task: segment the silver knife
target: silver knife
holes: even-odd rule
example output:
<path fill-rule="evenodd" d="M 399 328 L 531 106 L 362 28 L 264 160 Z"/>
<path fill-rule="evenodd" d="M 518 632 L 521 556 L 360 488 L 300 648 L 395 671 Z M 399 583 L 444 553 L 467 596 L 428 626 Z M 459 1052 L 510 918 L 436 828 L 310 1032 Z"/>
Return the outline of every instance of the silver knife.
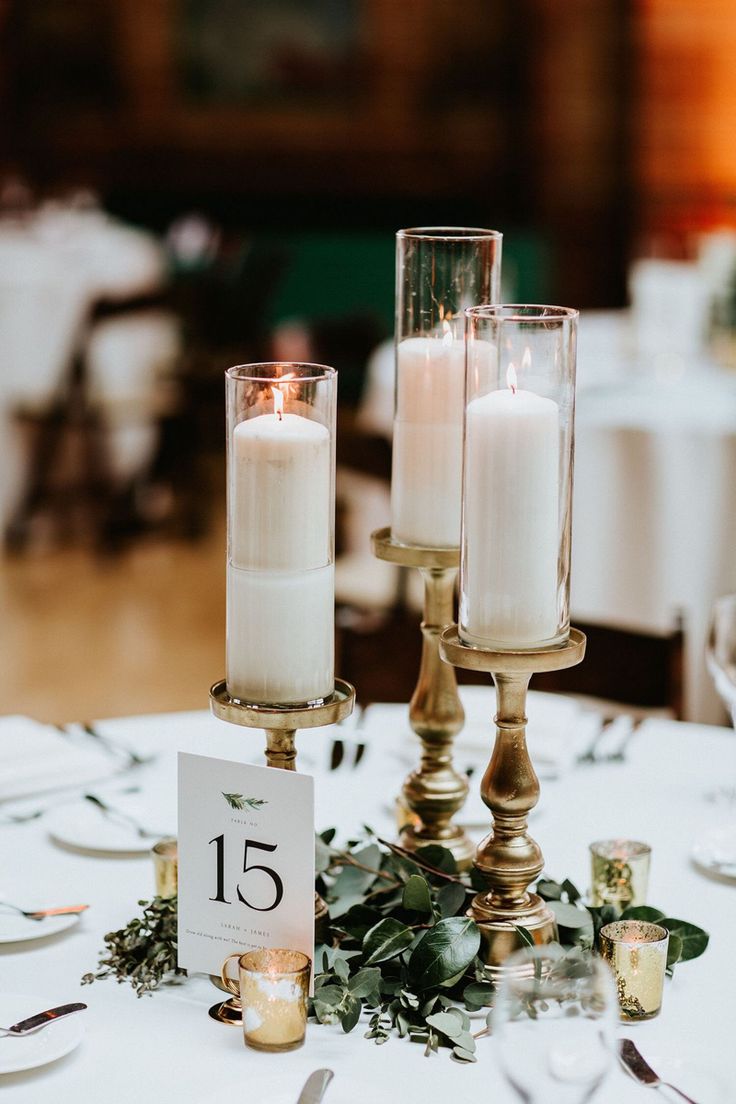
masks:
<path fill-rule="evenodd" d="M 20 1021 L 8 1028 L 1 1028 L 2 1035 L 22 1036 L 35 1031 L 54 1021 L 79 1011 L 85 1010 L 88 1006 L 83 1003 L 69 1003 L 36 1014 Z"/>
<path fill-rule="evenodd" d="M 298 1099 L 297 1104 L 320 1104 L 329 1083 L 333 1077 L 333 1071 L 329 1069 L 319 1069 L 310 1074 L 302 1089 Z"/>
<path fill-rule="evenodd" d="M 661 1086 L 667 1087 L 676 1093 L 689 1104 L 697 1104 L 694 1100 L 672 1084 L 661 1079 L 643 1057 L 634 1043 L 628 1039 L 621 1039 L 619 1045 L 619 1055 L 621 1063 L 629 1074 L 642 1085 L 653 1088 Z"/>

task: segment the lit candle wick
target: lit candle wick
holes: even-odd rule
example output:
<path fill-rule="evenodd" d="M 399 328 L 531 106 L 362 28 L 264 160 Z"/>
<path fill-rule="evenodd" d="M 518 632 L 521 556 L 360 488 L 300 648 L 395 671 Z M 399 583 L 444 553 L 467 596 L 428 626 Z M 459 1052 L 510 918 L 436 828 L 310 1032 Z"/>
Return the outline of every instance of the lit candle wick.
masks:
<path fill-rule="evenodd" d="M 284 396 L 280 388 L 272 387 L 271 389 L 274 401 L 274 413 L 279 421 L 283 421 Z"/>

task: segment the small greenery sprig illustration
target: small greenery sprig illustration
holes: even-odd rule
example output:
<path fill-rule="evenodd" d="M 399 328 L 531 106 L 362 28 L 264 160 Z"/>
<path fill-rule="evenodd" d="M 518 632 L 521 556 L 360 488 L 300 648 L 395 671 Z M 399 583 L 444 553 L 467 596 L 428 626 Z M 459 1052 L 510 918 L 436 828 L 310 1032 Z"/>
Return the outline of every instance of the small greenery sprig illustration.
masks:
<path fill-rule="evenodd" d="M 268 804 L 267 800 L 251 797 L 244 797 L 242 794 L 222 792 L 222 796 L 233 809 L 242 811 L 247 808 L 253 810 L 258 810 Z"/>

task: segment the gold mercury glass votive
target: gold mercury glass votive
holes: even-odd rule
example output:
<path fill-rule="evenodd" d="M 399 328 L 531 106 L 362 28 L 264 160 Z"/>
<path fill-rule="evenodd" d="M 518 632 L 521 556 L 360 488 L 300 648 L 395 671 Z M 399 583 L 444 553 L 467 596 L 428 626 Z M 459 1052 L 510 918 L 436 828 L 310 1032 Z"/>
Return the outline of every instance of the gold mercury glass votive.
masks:
<path fill-rule="evenodd" d="M 305 1037 L 311 964 L 309 957 L 301 952 L 278 948 L 256 950 L 240 954 L 236 951 L 223 962 L 222 979 L 230 992 L 240 996 L 243 1010 L 244 1041 L 246 1046 L 265 1051 L 286 1051 L 301 1046 Z M 234 958 L 238 960 L 239 985 L 227 973 L 227 963 Z"/>
<path fill-rule="evenodd" d="M 591 905 L 598 907 L 610 904 L 622 910 L 628 907 L 645 905 L 647 897 L 651 847 L 646 843 L 622 839 L 611 839 L 590 843 L 591 863 Z"/>
<path fill-rule="evenodd" d="M 157 896 L 163 898 L 170 898 L 176 896 L 178 892 L 178 847 L 176 838 L 164 838 L 156 843 L 151 850 L 154 864 L 155 886 Z"/>
<path fill-rule="evenodd" d="M 669 939 L 669 932 L 659 925 L 636 920 L 624 920 L 605 925 L 600 932 L 600 953 L 609 964 L 613 972 L 616 984 L 622 1020 L 640 1020 L 652 1018 L 658 1014 L 661 1008 Z"/>

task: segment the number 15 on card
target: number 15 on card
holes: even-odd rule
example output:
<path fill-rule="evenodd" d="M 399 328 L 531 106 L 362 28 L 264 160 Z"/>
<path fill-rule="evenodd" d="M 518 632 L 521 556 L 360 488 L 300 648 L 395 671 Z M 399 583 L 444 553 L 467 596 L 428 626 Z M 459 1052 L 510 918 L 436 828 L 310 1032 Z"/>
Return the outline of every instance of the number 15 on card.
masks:
<path fill-rule="evenodd" d="M 266 947 L 286 947 L 313 956 L 314 908 L 314 811 L 313 780 L 307 775 L 184 753 L 179 753 L 179 945 L 179 966 L 189 970 L 218 974 L 223 959 L 232 951 Z"/>

